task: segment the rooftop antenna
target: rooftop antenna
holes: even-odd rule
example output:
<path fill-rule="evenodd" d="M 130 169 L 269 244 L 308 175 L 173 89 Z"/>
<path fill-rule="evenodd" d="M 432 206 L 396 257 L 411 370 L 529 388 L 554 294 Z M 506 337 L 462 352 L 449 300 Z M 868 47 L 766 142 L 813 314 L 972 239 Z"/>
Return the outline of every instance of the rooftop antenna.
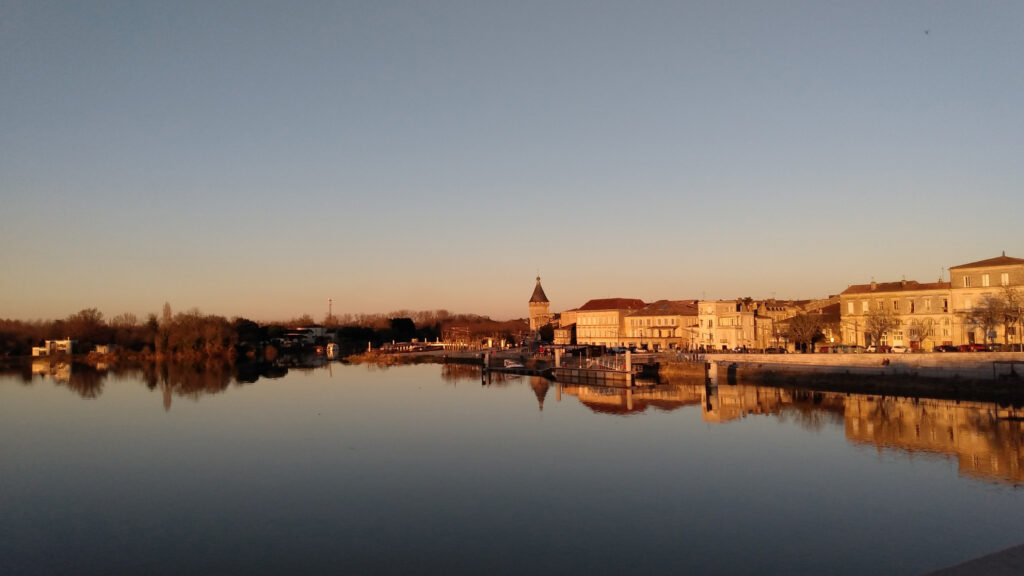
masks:
<path fill-rule="evenodd" d="M 328 311 L 328 322 L 330 322 L 333 316 L 332 312 L 333 298 L 328 298 L 328 302 L 329 306 Z"/>

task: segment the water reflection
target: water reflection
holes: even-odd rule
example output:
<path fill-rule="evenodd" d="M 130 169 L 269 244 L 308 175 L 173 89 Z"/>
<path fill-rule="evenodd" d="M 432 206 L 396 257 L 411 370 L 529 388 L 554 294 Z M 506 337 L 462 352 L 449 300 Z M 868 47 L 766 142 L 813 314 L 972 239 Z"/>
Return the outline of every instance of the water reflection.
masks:
<path fill-rule="evenodd" d="M 1024 483 L 1024 410 L 991 403 L 934 399 L 893 397 L 741 385 L 719 387 L 700 384 L 673 384 L 650 388 L 626 389 L 589 386 L 558 386 L 558 396 L 574 397 L 594 414 L 639 415 L 651 409 L 666 412 L 689 406 L 701 406 L 701 420 L 710 423 L 729 423 L 755 415 L 763 415 L 794 423 L 811 432 L 819 432 L 828 427 L 844 427 L 846 439 L 854 444 L 875 446 L 879 451 L 896 451 L 910 454 L 927 453 L 956 457 L 960 474 L 1014 484 Z"/>
<path fill-rule="evenodd" d="M 962 475 L 1014 484 L 1024 483 L 1024 410 L 995 403 L 824 392 L 803 389 L 762 387 L 750 385 L 708 386 L 701 383 L 677 383 L 631 389 L 559 384 L 543 378 L 494 373 L 482 375 L 479 366 L 447 364 L 439 366 L 442 380 L 453 385 L 462 382 L 506 389 L 521 389 L 532 396 L 538 411 L 544 411 L 546 403 L 573 398 L 594 415 L 639 416 L 649 413 L 680 412 L 680 417 L 691 417 L 680 409 L 700 406 L 700 418 L 706 423 L 727 425 L 754 416 L 766 416 L 793 423 L 811 432 L 842 428 L 848 441 L 856 445 L 873 447 L 880 452 L 923 453 L 955 458 Z M 207 395 L 220 395 L 233 386 L 249 385 L 263 378 L 280 378 L 292 370 L 309 370 L 332 365 L 321 363 L 315 366 L 293 361 L 289 367 L 279 364 L 154 364 L 133 368 L 114 368 L 48 360 L 39 360 L 5 370 L 7 374 L 17 374 L 26 385 L 44 378 L 89 400 L 100 398 L 109 375 L 138 379 L 150 390 L 159 391 L 164 410 L 170 410 L 176 397 L 197 401 Z"/>
<path fill-rule="evenodd" d="M 289 370 L 308 371 L 329 366 L 323 357 L 283 355 L 272 362 L 260 362 L 237 364 L 222 362 L 180 363 L 145 363 L 126 366 L 97 363 L 75 362 L 68 359 L 43 358 L 0 366 L 0 375 L 17 375 L 25 385 L 31 385 L 38 380 L 50 381 L 71 390 L 84 399 L 97 399 L 103 394 L 105 383 L 109 376 L 140 379 L 150 390 L 159 389 L 162 393 L 164 410 L 169 410 L 175 396 L 197 400 L 207 394 L 220 394 L 232 385 L 251 384 L 261 379 L 279 379 L 288 374 Z"/>
<path fill-rule="evenodd" d="M 1024 420 L 1021 411 L 988 403 L 960 402 L 941 400 L 899 398 L 851 395 L 846 401 L 845 421 L 847 438 L 852 442 L 876 446 L 877 450 L 898 449 L 912 454 L 921 452 L 943 454 L 956 457 L 960 474 L 995 479 L 1016 484 L 1024 482 Z"/>
<path fill-rule="evenodd" d="M 477 382 L 481 380 L 481 368 L 476 365 L 452 363 L 446 363 L 441 365 L 441 378 L 448 383 L 456 384 L 462 381 L 473 381 Z"/>

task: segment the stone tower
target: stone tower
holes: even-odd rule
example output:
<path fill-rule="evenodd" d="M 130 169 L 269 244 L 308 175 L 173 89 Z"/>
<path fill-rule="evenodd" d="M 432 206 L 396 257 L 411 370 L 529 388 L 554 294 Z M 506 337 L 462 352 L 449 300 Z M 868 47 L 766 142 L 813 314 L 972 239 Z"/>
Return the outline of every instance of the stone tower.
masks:
<path fill-rule="evenodd" d="M 542 325 L 543 326 L 552 320 L 549 310 L 550 303 L 545 294 L 541 285 L 540 277 L 536 277 L 536 286 L 529 301 L 529 313 L 530 331 L 536 333 Z"/>

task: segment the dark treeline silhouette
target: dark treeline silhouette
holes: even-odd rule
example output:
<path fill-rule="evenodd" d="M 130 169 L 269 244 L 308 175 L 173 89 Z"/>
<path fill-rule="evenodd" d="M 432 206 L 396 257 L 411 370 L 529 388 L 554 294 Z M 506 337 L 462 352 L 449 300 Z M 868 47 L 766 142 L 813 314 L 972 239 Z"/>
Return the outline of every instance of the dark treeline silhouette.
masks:
<path fill-rule="evenodd" d="M 391 342 L 435 341 L 442 337 L 446 329 L 457 326 L 473 337 L 514 339 L 527 328 L 524 320 L 496 321 L 486 316 L 471 314 L 454 314 L 445 310 L 423 311 L 400 310 L 387 314 L 348 314 L 328 316 L 321 325 L 307 315 L 284 322 L 261 323 L 241 317 L 232 318 L 202 313 L 196 308 L 174 314 L 169 304 L 165 304 L 160 315 L 150 313 L 143 321 L 128 312 L 106 320 L 99 310 L 90 308 L 57 320 L 29 320 L 0 319 L 0 356 L 29 356 L 34 346 L 41 346 L 45 340 L 75 340 L 75 354 L 92 352 L 97 345 L 112 345 L 114 355 L 134 355 L 142 358 L 184 360 L 263 358 L 269 348 L 274 355 L 293 329 L 320 325 L 326 330 L 310 344 L 320 346 L 335 341 L 346 355 Z"/>

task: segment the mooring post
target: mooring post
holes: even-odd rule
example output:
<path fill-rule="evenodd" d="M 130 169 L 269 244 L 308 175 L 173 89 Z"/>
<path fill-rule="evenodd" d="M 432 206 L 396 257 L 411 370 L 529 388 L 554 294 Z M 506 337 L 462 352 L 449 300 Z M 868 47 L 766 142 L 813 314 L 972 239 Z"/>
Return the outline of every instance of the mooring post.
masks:
<path fill-rule="evenodd" d="M 706 362 L 705 364 L 706 384 L 713 386 L 718 386 L 718 366 L 717 362 Z"/>

